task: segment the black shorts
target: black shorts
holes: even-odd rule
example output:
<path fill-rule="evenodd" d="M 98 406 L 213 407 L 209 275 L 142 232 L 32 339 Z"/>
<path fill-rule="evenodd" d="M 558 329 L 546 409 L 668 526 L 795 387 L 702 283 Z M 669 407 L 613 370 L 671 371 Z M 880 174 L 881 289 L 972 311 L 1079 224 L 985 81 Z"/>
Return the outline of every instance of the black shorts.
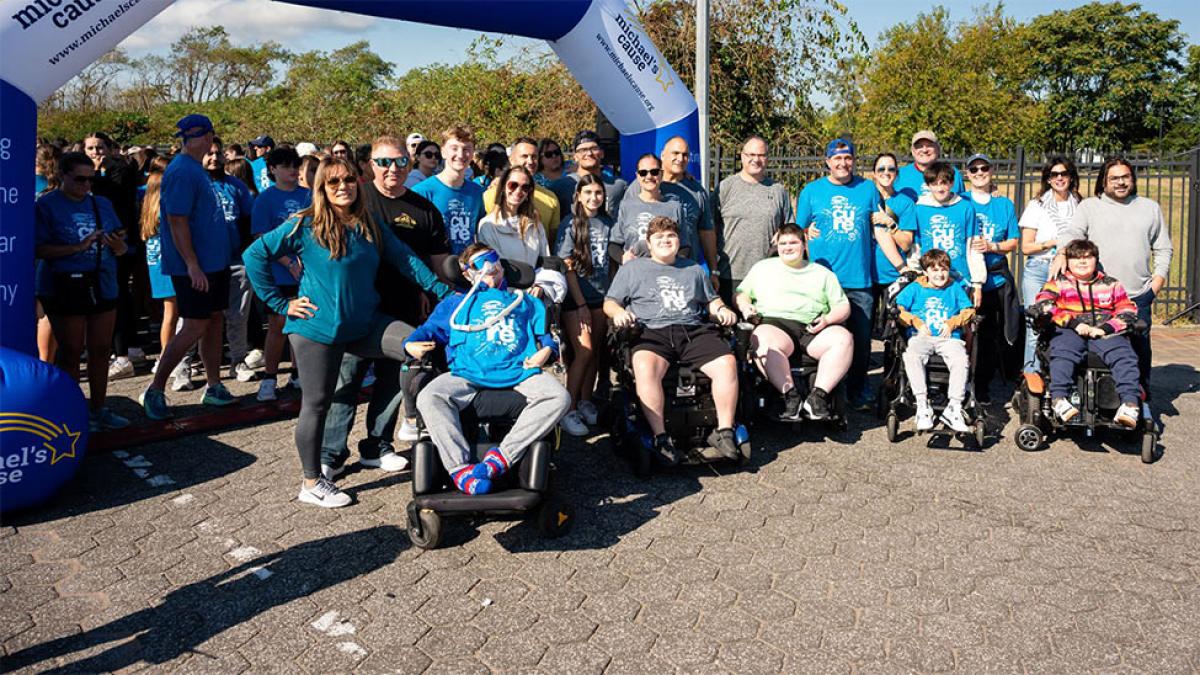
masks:
<path fill-rule="evenodd" d="M 632 352 L 646 350 L 658 355 L 670 362 L 679 362 L 694 368 L 699 367 L 723 356 L 732 354 L 729 343 L 722 337 L 717 327 L 712 324 L 704 324 L 697 326 L 670 326 L 658 329 L 646 328 L 632 345 Z"/>
<path fill-rule="evenodd" d="M 577 304 L 568 292 L 562 303 L 561 307 L 564 312 L 574 311 L 580 309 L 581 305 Z M 591 300 L 585 298 L 585 306 L 590 310 L 600 310 L 603 306 L 603 298 Z"/>
<path fill-rule="evenodd" d="M 280 294 L 285 298 L 290 300 L 298 297 L 298 285 L 293 285 L 278 285 L 277 288 Z M 264 303 L 264 307 L 266 308 L 268 315 L 275 315 L 286 316 L 286 313 L 281 315 L 276 312 Z"/>
<path fill-rule="evenodd" d="M 176 303 L 180 317 L 187 319 L 209 319 L 213 313 L 224 312 L 228 307 L 231 274 L 229 269 L 207 273 L 208 289 L 205 293 L 192 288 L 190 276 L 170 276 L 176 293 Z"/>
<path fill-rule="evenodd" d="M 69 295 L 60 298 L 53 296 L 37 296 L 47 317 L 59 316 L 92 316 L 116 309 L 117 299 L 102 299 L 93 304 L 88 298 Z"/>
<path fill-rule="evenodd" d="M 793 351 L 788 361 L 793 365 L 797 365 L 807 353 L 807 347 L 818 334 L 808 333 L 806 325 L 798 321 L 775 317 L 763 318 L 762 324 L 776 327 L 785 332 L 791 339 L 793 343 Z"/>

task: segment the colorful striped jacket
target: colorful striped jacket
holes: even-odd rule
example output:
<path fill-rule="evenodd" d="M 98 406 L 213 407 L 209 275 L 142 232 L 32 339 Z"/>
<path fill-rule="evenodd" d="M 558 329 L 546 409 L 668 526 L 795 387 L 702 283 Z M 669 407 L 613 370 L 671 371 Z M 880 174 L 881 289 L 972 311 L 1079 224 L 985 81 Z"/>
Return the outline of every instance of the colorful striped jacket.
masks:
<path fill-rule="evenodd" d="M 1098 270 L 1090 280 L 1082 280 L 1065 271 L 1047 282 L 1037 296 L 1035 302 L 1045 311 L 1050 312 L 1054 323 L 1065 328 L 1073 329 L 1080 323 L 1102 328 L 1107 335 L 1125 330 L 1137 317 L 1137 306 L 1129 297 L 1121 282 Z"/>

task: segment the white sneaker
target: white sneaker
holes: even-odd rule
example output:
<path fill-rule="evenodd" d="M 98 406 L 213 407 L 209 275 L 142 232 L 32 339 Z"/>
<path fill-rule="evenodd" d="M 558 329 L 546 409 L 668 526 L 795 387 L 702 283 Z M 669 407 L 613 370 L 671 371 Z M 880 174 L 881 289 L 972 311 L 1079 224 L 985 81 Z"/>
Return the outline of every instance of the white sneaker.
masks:
<path fill-rule="evenodd" d="M 321 471 L 322 475 L 325 480 L 332 481 L 345 472 L 346 468 L 344 464 L 340 466 L 336 467 L 324 464 L 321 464 Z"/>
<path fill-rule="evenodd" d="M 934 413 L 931 407 L 925 405 L 917 408 L 916 415 L 916 427 L 917 431 L 927 431 L 932 429 L 934 425 Z"/>
<path fill-rule="evenodd" d="M 580 437 L 589 435 L 589 430 L 580 415 L 579 411 L 572 411 L 567 413 L 560 423 L 564 431 L 573 436 Z"/>
<path fill-rule="evenodd" d="M 1139 412 L 1138 406 L 1134 404 L 1124 403 L 1117 409 L 1113 419 L 1117 423 L 1128 428 L 1136 428 L 1138 422 Z"/>
<path fill-rule="evenodd" d="M 585 423 L 589 426 L 593 426 L 597 424 L 599 411 L 596 405 L 591 400 L 585 400 L 578 403 L 577 410 Z"/>
<path fill-rule="evenodd" d="M 233 376 L 240 382 L 249 382 L 253 380 L 256 374 L 253 368 L 252 368 L 244 362 L 238 362 L 233 369 Z"/>
<path fill-rule="evenodd" d="M 401 471 L 407 468 L 409 464 L 408 460 L 392 451 L 384 451 L 377 459 L 365 458 L 359 458 L 359 464 L 368 468 L 376 468 L 381 469 L 387 472 L 394 472 Z"/>
<path fill-rule="evenodd" d="M 276 391 L 277 381 L 274 377 L 268 377 L 260 382 L 259 388 L 256 397 L 259 402 L 267 402 L 277 400 L 277 395 Z"/>
<path fill-rule="evenodd" d="M 1065 423 L 1070 421 L 1079 414 L 1079 410 L 1066 398 L 1058 398 L 1053 403 L 1053 413 L 1057 416 Z"/>
<path fill-rule="evenodd" d="M 969 432 L 970 428 L 967 424 L 960 404 L 952 402 L 951 401 L 942 412 L 941 419 L 949 428 L 956 432 L 965 433 Z"/>
<path fill-rule="evenodd" d="M 320 478 L 313 487 L 306 487 L 303 483 L 298 495 L 299 501 L 327 508 L 334 508 L 343 507 L 351 504 L 352 500 L 350 496 L 337 488 L 334 484 L 324 478 Z"/>
<path fill-rule="evenodd" d="M 133 363 L 141 363 L 147 361 L 146 355 L 143 349 L 134 347 L 127 350 L 127 359 Z"/>
<path fill-rule="evenodd" d="M 108 370 L 108 377 L 110 381 L 129 378 L 135 376 L 134 365 L 127 357 L 118 357 L 112 361 Z"/>
<path fill-rule="evenodd" d="M 185 363 L 180 363 L 172 373 L 171 377 L 172 381 L 170 386 L 171 390 L 177 392 L 194 390 L 196 386 L 191 380 L 192 375 L 191 368 Z"/>
<path fill-rule="evenodd" d="M 415 424 L 407 418 L 404 417 L 397 435 L 397 440 L 404 442 L 416 442 L 419 438 L 419 431 Z"/>
<path fill-rule="evenodd" d="M 258 349 L 252 349 L 247 355 L 244 360 L 244 363 L 249 367 L 253 369 L 259 369 L 265 367 L 265 362 L 263 352 Z"/>

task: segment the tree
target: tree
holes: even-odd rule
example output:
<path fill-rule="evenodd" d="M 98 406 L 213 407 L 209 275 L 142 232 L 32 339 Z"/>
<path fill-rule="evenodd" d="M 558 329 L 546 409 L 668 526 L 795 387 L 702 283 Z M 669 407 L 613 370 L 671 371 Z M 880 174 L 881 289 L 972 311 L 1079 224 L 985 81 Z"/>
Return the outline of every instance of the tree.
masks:
<path fill-rule="evenodd" d="M 1092 3 L 1069 10 L 1061 10 L 1035 18 L 1024 32 L 1024 48 L 1032 60 L 1031 93 L 1046 104 L 1046 135 L 1054 149 L 1094 148 L 1127 150 L 1136 144 L 1157 138 L 1164 126 L 1170 127 L 1181 101 L 1180 56 L 1185 43 L 1177 21 L 1160 19 L 1156 14 L 1142 10 L 1138 4 Z"/>
<path fill-rule="evenodd" d="M 883 33 L 875 50 L 850 64 L 848 81 L 839 93 L 838 108 L 826 128 L 831 132 L 850 131 L 862 145 L 880 149 L 906 148 L 914 130 L 934 129 L 945 147 L 961 150 L 999 152 L 1021 143 L 1036 144 L 1042 116 L 1039 106 L 1023 91 L 1031 61 L 1021 52 L 1021 28 L 1015 21 L 1003 15 L 1001 5 L 981 9 L 973 19 L 951 27 L 948 12 L 940 6 L 908 23 L 899 23 Z"/>
<path fill-rule="evenodd" d="M 1177 119 L 1173 127 L 1164 140 L 1164 147 L 1181 151 L 1200 147 L 1200 45 L 1190 45 L 1188 52 L 1188 61 L 1181 79 L 1179 100 L 1180 106 L 1176 109 Z"/>

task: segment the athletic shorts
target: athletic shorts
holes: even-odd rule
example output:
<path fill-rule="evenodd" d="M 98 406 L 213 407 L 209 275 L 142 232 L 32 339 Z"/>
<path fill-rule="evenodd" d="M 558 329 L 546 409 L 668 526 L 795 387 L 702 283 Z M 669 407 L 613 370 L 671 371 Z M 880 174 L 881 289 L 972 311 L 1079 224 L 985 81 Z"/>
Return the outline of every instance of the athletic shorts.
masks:
<path fill-rule="evenodd" d="M 93 305 L 87 297 L 78 297 L 69 295 L 60 298 L 53 296 L 37 296 L 46 316 L 91 316 L 114 310 L 117 303 L 117 299 L 102 299 Z"/>
<path fill-rule="evenodd" d="M 206 274 L 209 289 L 204 292 L 194 290 L 189 276 L 172 276 L 171 280 L 175 290 L 176 300 L 179 316 L 186 319 L 209 319 L 213 313 L 224 312 L 229 306 L 230 269 L 226 269 Z"/>
<path fill-rule="evenodd" d="M 658 355 L 670 362 L 679 362 L 693 368 L 697 368 L 723 356 L 732 354 L 729 343 L 721 335 L 718 328 L 712 324 L 703 324 L 698 326 L 687 326 L 675 325 L 657 329 L 647 327 L 632 345 L 632 352 L 646 350 Z"/>
<path fill-rule="evenodd" d="M 773 326 L 785 332 L 791 339 L 793 343 L 793 351 L 789 359 L 791 365 L 798 365 L 803 357 L 807 352 L 807 348 L 817 334 L 809 333 L 806 325 L 798 321 L 782 318 L 771 317 L 763 319 L 763 324 Z"/>
<path fill-rule="evenodd" d="M 279 292 L 284 298 L 293 299 L 298 297 L 298 285 L 279 285 L 277 288 Z M 264 307 L 266 307 L 268 315 L 279 315 L 279 314 L 264 303 Z M 285 312 L 282 316 L 286 316 Z"/>

